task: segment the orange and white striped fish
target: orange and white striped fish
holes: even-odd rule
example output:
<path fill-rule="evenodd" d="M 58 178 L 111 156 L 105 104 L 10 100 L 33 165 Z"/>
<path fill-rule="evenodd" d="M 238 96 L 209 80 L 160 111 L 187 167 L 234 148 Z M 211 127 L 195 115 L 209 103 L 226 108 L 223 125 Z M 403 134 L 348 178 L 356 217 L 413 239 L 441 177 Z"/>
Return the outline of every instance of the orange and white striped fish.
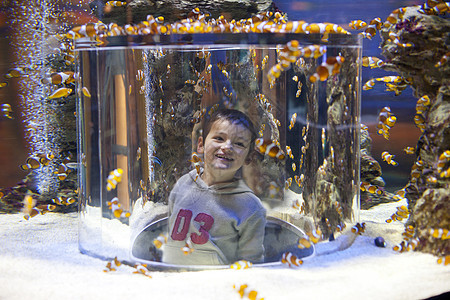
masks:
<path fill-rule="evenodd" d="M 55 205 L 48 204 L 44 204 L 36 206 L 35 207 L 36 201 L 30 194 L 26 194 L 23 200 L 23 206 L 22 210 L 21 210 L 24 215 L 24 219 L 29 220 L 29 219 L 34 217 L 39 214 L 43 215 L 49 211 L 53 211 L 56 207 Z"/>
<path fill-rule="evenodd" d="M 449 229 L 439 228 L 430 228 L 429 231 L 429 233 L 433 238 L 445 240 L 450 239 L 450 234 Z"/>
<path fill-rule="evenodd" d="M 67 206 L 76 202 L 76 200 L 72 197 L 59 196 L 59 197 L 52 199 L 53 202 L 58 205 L 63 205 Z"/>
<path fill-rule="evenodd" d="M 322 233 L 320 229 L 313 229 L 312 231 L 306 232 L 307 236 L 308 236 L 310 241 L 315 244 L 319 242 L 322 238 Z"/>
<path fill-rule="evenodd" d="M 106 272 L 116 271 L 119 266 L 121 266 L 122 263 L 115 257 L 114 259 L 108 262 L 103 271 Z"/>
<path fill-rule="evenodd" d="M 450 255 L 447 255 L 440 257 L 437 259 L 437 263 L 440 264 L 445 265 L 445 266 L 449 264 L 450 264 Z"/>
<path fill-rule="evenodd" d="M 152 275 L 151 277 L 150 272 L 147 267 L 147 264 L 144 264 L 138 263 L 133 266 L 136 270 L 132 273 L 135 274 L 141 274 L 147 277 L 152 278 Z"/>
<path fill-rule="evenodd" d="M 392 159 L 396 156 L 394 155 L 393 155 L 386 151 L 382 152 L 381 156 L 383 160 L 384 161 L 385 161 L 389 164 L 393 166 L 398 166 L 398 162 L 397 162 Z"/>
<path fill-rule="evenodd" d="M 397 211 L 393 214 L 391 216 L 389 219 L 386 219 L 386 223 L 390 223 L 394 221 L 401 221 L 404 219 L 408 218 L 409 212 L 408 208 L 404 205 L 402 205 L 397 207 Z"/>
<path fill-rule="evenodd" d="M 67 72 L 56 72 L 51 74 L 50 77 L 43 78 L 41 81 L 44 84 L 52 84 L 56 85 L 64 83 L 71 83 L 75 81 L 74 76 L 74 72 L 70 71 L 65 71 Z"/>
<path fill-rule="evenodd" d="M 194 250 L 193 244 L 192 243 L 190 239 L 186 240 L 185 244 L 181 249 L 183 253 L 183 254 L 187 255 L 191 254 Z"/>
<path fill-rule="evenodd" d="M 406 228 L 405 226 L 405 230 L 402 234 L 404 240 L 408 241 L 412 239 L 414 235 L 415 231 L 415 230 L 414 226 L 410 225 L 409 224 Z"/>
<path fill-rule="evenodd" d="M 297 117 L 297 113 L 294 113 L 291 117 L 289 126 L 289 130 L 293 130 L 292 129 L 294 126 L 296 122 Z"/>
<path fill-rule="evenodd" d="M 303 260 L 300 259 L 290 252 L 286 252 L 282 254 L 281 262 L 284 264 L 288 265 L 290 267 L 298 267 L 303 264 Z"/>
<path fill-rule="evenodd" d="M 248 289 L 248 285 L 246 284 L 239 285 L 235 284 L 234 283 L 233 287 L 239 294 L 241 298 L 247 298 L 251 300 L 264 300 L 264 298 L 258 297 L 258 292 Z"/>
<path fill-rule="evenodd" d="M 312 45 L 301 48 L 300 49 L 300 56 L 307 58 L 313 57 L 312 58 L 316 59 L 320 57 L 326 53 L 326 48 L 325 46 L 315 45 Z"/>
<path fill-rule="evenodd" d="M 363 191 L 368 192 L 372 194 L 381 195 L 383 194 L 383 190 L 377 186 L 375 185 L 373 185 L 367 182 L 361 182 L 360 187 L 361 191 Z"/>
<path fill-rule="evenodd" d="M 377 31 L 381 29 L 383 23 L 379 17 L 377 17 L 369 22 L 369 24 L 363 33 L 359 33 L 362 35 L 366 38 L 371 39 L 376 35 Z"/>
<path fill-rule="evenodd" d="M 105 5 L 116 7 L 126 6 L 127 4 L 127 2 L 125 1 L 107 1 Z"/>
<path fill-rule="evenodd" d="M 357 223 L 351 228 L 351 232 L 355 234 L 362 235 L 365 231 L 365 222 L 361 223 Z"/>
<path fill-rule="evenodd" d="M 255 140 L 255 144 L 257 151 L 258 151 L 262 154 L 268 155 L 269 157 L 276 158 L 282 160 L 286 157 L 284 153 L 275 141 L 269 140 L 265 140 L 262 138 L 258 138 Z"/>
<path fill-rule="evenodd" d="M 127 218 L 131 216 L 131 213 L 123 210 L 118 198 L 116 197 L 114 197 L 111 201 L 107 201 L 107 203 L 106 203 L 108 207 L 112 212 L 114 216 L 114 217 L 119 218 L 123 217 Z"/>
<path fill-rule="evenodd" d="M 391 13 L 387 18 L 383 25 L 385 26 L 383 27 L 390 27 L 396 24 L 401 20 L 403 19 L 403 16 L 406 11 L 406 8 L 402 7 L 403 8 L 398 8 L 391 12 Z"/>
<path fill-rule="evenodd" d="M 380 112 L 378 118 L 378 122 L 377 127 L 378 129 L 377 134 L 381 135 L 387 140 L 389 140 L 390 135 L 389 131 L 395 124 L 397 119 L 393 113 L 391 111 L 390 107 L 383 107 Z"/>
<path fill-rule="evenodd" d="M 313 244 L 314 243 L 310 240 L 309 236 L 305 236 L 301 238 L 299 238 L 297 247 L 301 249 L 310 248 Z"/>
<path fill-rule="evenodd" d="M 230 265 L 230 268 L 233 269 L 238 270 L 251 268 L 254 265 L 250 262 L 245 260 L 239 260 Z"/>
<path fill-rule="evenodd" d="M 197 172 L 197 174 L 195 180 L 196 181 L 200 175 L 202 163 L 202 159 L 201 158 L 196 152 L 192 152 L 191 156 L 191 160 L 190 160 L 195 168 Z"/>
<path fill-rule="evenodd" d="M 309 77 L 310 82 L 316 82 L 317 80 L 324 81 L 326 80 L 333 75 L 338 74 L 341 66 L 345 59 L 341 56 L 336 56 L 334 57 L 328 57 L 325 62 L 324 62 L 319 66 L 316 69 L 315 73 Z"/>
<path fill-rule="evenodd" d="M 360 20 L 354 20 L 352 21 L 348 24 L 351 29 L 353 29 L 357 30 L 365 28 L 367 25 L 368 24 L 364 21 Z"/>
<path fill-rule="evenodd" d="M 407 154 L 414 154 L 416 149 L 414 148 L 416 147 L 407 146 L 402 150 Z"/>
<path fill-rule="evenodd" d="M 363 90 L 368 90 L 373 89 L 374 85 L 375 86 L 376 81 L 374 78 L 369 80 L 363 85 Z"/>
<path fill-rule="evenodd" d="M 439 62 L 435 64 L 435 67 L 438 68 L 443 66 L 448 63 L 450 55 L 450 52 L 448 52 L 442 56 Z"/>
<path fill-rule="evenodd" d="M 41 166 L 47 166 L 54 157 L 54 155 L 50 154 L 38 154 L 35 156 L 31 156 L 27 158 L 26 163 L 20 166 L 21 169 L 25 171 L 39 168 Z"/>
<path fill-rule="evenodd" d="M 107 180 L 107 184 L 106 187 L 108 191 L 112 191 L 111 190 L 116 188 L 117 184 L 121 182 L 123 173 L 123 169 L 119 168 L 117 168 L 109 173 Z"/>
<path fill-rule="evenodd" d="M 384 65 L 384 61 L 379 58 L 371 56 L 364 56 L 362 59 L 362 65 L 365 67 L 378 68 L 382 67 Z"/>
<path fill-rule="evenodd" d="M 165 244 L 166 244 L 168 239 L 167 234 L 163 234 L 161 233 L 158 237 L 153 240 L 153 243 L 157 249 L 159 249 Z"/>

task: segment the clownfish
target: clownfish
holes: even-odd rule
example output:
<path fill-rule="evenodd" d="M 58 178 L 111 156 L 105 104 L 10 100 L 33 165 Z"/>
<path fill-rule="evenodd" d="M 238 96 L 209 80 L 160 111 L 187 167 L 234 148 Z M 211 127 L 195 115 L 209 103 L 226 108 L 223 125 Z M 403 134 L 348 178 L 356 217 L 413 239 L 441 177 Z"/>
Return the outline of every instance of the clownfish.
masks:
<path fill-rule="evenodd" d="M 362 35 L 366 38 L 371 39 L 376 35 L 377 30 L 380 30 L 383 24 L 380 18 L 378 17 L 370 21 L 369 24 L 363 33 L 359 33 Z"/>
<path fill-rule="evenodd" d="M 365 28 L 367 25 L 367 23 L 361 20 L 355 20 L 351 21 L 348 25 L 351 29 L 353 29 L 357 30 Z"/>
<path fill-rule="evenodd" d="M 54 157 L 54 155 L 52 154 L 37 154 L 36 156 L 32 156 L 28 157 L 25 164 L 20 165 L 20 168 L 25 171 L 29 170 L 33 170 L 38 168 L 41 166 L 47 166 Z"/>
<path fill-rule="evenodd" d="M 415 152 L 415 148 L 410 146 L 406 146 L 403 150 L 406 154 L 414 154 Z"/>
<path fill-rule="evenodd" d="M 343 209 L 340 203 L 338 203 L 340 202 L 336 200 L 334 203 L 335 208 L 339 215 L 339 216 L 343 217 Z"/>
<path fill-rule="evenodd" d="M 233 269 L 238 270 L 242 269 L 246 269 L 251 268 L 253 264 L 251 262 L 244 260 L 239 260 L 230 265 L 230 268 Z"/>
<path fill-rule="evenodd" d="M 308 236 L 310 241 L 315 244 L 319 242 L 319 241 L 322 237 L 322 233 L 320 229 L 313 229 L 312 231 L 308 232 L 306 232 L 307 236 Z"/>
<path fill-rule="evenodd" d="M 258 293 L 256 291 L 252 290 L 248 290 L 248 285 L 246 284 L 238 285 L 234 284 L 233 287 L 239 294 L 241 298 L 243 298 L 245 297 L 252 300 L 264 300 L 264 298 L 258 297 Z"/>
<path fill-rule="evenodd" d="M 133 267 L 137 270 L 132 273 L 135 274 L 141 274 L 150 278 L 152 278 L 148 269 L 147 268 L 147 264 L 136 263 Z"/>
<path fill-rule="evenodd" d="M 450 255 L 445 255 L 447 256 L 440 257 L 437 259 L 437 263 L 440 264 L 442 264 L 446 266 L 446 265 L 450 264 Z"/>
<path fill-rule="evenodd" d="M 386 223 L 390 223 L 394 221 L 402 221 L 402 220 L 407 218 L 409 214 L 409 211 L 407 207 L 403 205 L 397 207 L 397 210 L 394 214 L 393 213 L 389 219 L 386 219 Z"/>
<path fill-rule="evenodd" d="M 443 170 L 448 162 L 450 161 L 450 150 L 446 150 L 439 156 L 437 164 L 437 172 L 441 174 L 439 175 L 442 177 L 450 177 L 445 173 L 449 171 L 447 168 L 447 171 L 443 171 Z"/>
<path fill-rule="evenodd" d="M 188 239 L 187 241 L 186 239 L 185 246 L 181 248 L 182 251 L 184 255 L 188 255 L 192 253 L 194 250 L 193 244 L 192 243 L 190 239 Z"/>
<path fill-rule="evenodd" d="M 388 40 L 400 47 L 404 48 L 411 47 L 414 45 L 411 43 L 401 43 L 399 39 L 399 35 L 397 33 L 393 32 L 389 32 L 388 36 L 389 36 Z"/>
<path fill-rule="evenodd" d="M 197 174 L 195 180 L 197 179 L 200 174 L 201 170 L 200 169 L 202 164 L 202 160 L 199 155 L 195 152 L 194 151 L 191 155 L 191 159 L 190 161 L 194 166 L 197 172 Z"/>
<path fill-rule="evenodd" d="M 132 213 L 124 211 L 121 207 L 123 206 L 119 203 L 119 199 L 116 197 L 114 197 L 111 201 L 107 201 L 107 203 L 106 203 L 108 207 L 112 212 L 114 216 L 114 217 L 118 218 L 125 217 L 127 218 L 131 216 L 131 214 Z"/>
<path fill-rule="evenodd" d="M 289 130 L 292 130 L 293 126 L 294 127 L 297 117 L 297 113 L 294 113 L 291 117 L 290 121 Z"/>
<path fill-rule="evenodd" d="M 275 141 L 269 140 L 265 140 L 262 138 L 257 138 L 255 141 L 255 145 L 257 150 L 262 154 L 268 155 L 269 157 L 276 158 L 282 160 L 285 158 L 285 154 L 277 144 Z"/>
<path fill-rule="evenodd" d="M 437 68 L 441 67 L 447 63 L 449 59 L 450 55 L 450 52 L 448 52 L 444 55 L 443 55 L 439 62 L 435 64 L 436 69 Z"/>
<path fill-rule="evenodd" d="M 387 18 L 383 25 L 385 26 L 383 27 L 390 27 L 398 23 L 399 20 L 403 19 L 403 16 L 406 11 L 406 8 L 402 7 L 404 8 L 398 8 L 391 12 L 391 13 Z"/>
<path fill-rule="evenodd" d="M 286 145 L 286 152 L 288 156 L 292 159 L 294 159 L 294 157 L 292 153 L 292 148 L 291 150 L 290 146 Z"/>
<path fill-rule="evenodd" d="M 310 248 L 312 245 L 313 244 L 309 237 L 310 236 L 306 236 L 304 237 L 303 237 L 298 240 L 298 244 L 297 247 L 301 249 Z"/>
<path fill-rule="evenodd" d="M 57 176 L 59 180 L 63 180 L 66 179 L 71 170 L 67 167 L 67 165 L 70 161 L 71 157 L 71 155 L 70 155 L 64 159 L 62 163 L 58 166 L 58 171 L 53 172 L 58 175 Z"/>
<path fill-rule="evenodd" d="M 316 82 L 317 80 L 324 81 L 328 79 L 331 76 L 339 73 L 341 65 L 344 61 L 344 58 L 341 56 L 337 56 L 333 57 L 328 57 L 325 62 L 324 62 L 319 66 L 316 69 L 315 73 L 311 76 L 309 78 L 310 82 Z"/>
<path fill-rule="evenodd" d="M 167 243 L 167 234 L 160 234 L 157 238 L 153 240 L 153 243 L 157 249 L 160 249 L 163 245 Z"/>
<path fill-rule="evenodd" d="M 36 206 L 35 207 L 36 201 L 30 194 L 26 194 L 23 200 L 23 204 L 22 213 L 24 213 L 24 219 L 29 220 L 29 219 L 34 217 L 39 214 L 43 215 L 49 211 L 53 211 L 56 207 L 55 205 L 47 204 L 49 205 L 44 204 Z"/>
<path fill-rule="evenodd" d="M 404 240 L 408 241 L 413 238 L 415 231 L 415 230 L 414 226 L 410 225 L 406 227 L 405 226 L 405 230 L 402 234 Z"/>
<path fill-rule="evenodd" d="M 429 233 L 433 238 L 445 240 L 450 239 L 450 233 L 448 229 L 439 228 L 435 229 L 436 228 L 430 228 L 429 231 Z"/>
<path fill-rule="evenodd" d="M 119 266 L 121 266 L 122 263 L 115 257 L 113 260 L 109 261 L 105 267 L 104 272 L 116 271 Z"/>
<path fill-rule="evenodd" d="M 290 177 L 286 179 L 285 184 L 285 189 L 288 190 L 292 183 L 292 179 L 293 181 L 292 177 Z"/>
<path fill-rule="evenodd" d="M 74 76 L 74 72 L 70 71 L 65 71 L 67 72 L 60 72 L 56 73 L 56 72 L 51 74 L 50 77 L 45 78 L 41 79 L 41 83 L 46 84 L 51 84 L 49 83 L 56 85 L 64 83 L 71 83 L 75 81 Z"/>
<path fill-rule="evenodd" d="M 1 116 L 3 116 L 10 119 L 13 119 L 12 113 L 13 113 L 12 109 L 10 104 L 6 103 L 1 105 Z"/>
<path fill-rule="evenodd" d="M 375 185 L 371 185 L 370 183 L 366 182 L 361 182 L 360 187 L 361 191 L 364 191 L 368 192 L 372 194 L 382 195 L 383 194 L 383 190 L 377 186 Z"/>
<path fill-rule="evenodd" d="M 367 81 L 363 86 L 363 90 L 368 90 L 373 89 L 373 88 L 375 85 L 375 79 L 371 79 Z"/>
<path fill-rule="evenodd" d="M 287 265 L 290 267 L 294 267 L 292 266 L 298 267 L 303 264 L 303 260 L 300 259 L 290 252 L 286 252 L 284 253 L 283 254 L 281 260 L 282 263 Z"/>
<path fill-rule="evenodd" d="M 389 135 L 390 137 L 389 130 L 395 125 L 397 118 L 391 112 L 391 111 L 390 107 L 383 107 L 380 112 L 378 118 L 378 122 L 377 127 L 378 129 L 377 134 L 381 135 L 387 140 L 389 140 Z"/>
<path fill-rule="evenodd" d="M 207 58 L 211 56 L 211 52 L 208 51 L 204 48 L 202 48 L 198 53 L 197 51 L 196 56 L 201 59 L 203 59 Z"/>
<path fill-rule="evenodd" d="M 384 161 L 385 161 L 389 164 L 395 166 L 399 165 L 397 164 L 399 163 L 395 161 L 392 159 L 396 156 L 394 155 L 393 155 L 386 151 L 385 151 L 383 152 L 382 152 L 381 156 L 383 160 Z"/>
<path fill-rule="evenodd" d="M 115 189 L 118 183 L 121 182 L 123 173 L 123 169 L 119 168 L 110 172 L 107 179 L 107 186 L 106 184 L 107 191 L 112 191 L 110 190 Z"/>
<path fill-rule="evenodd" d="M 376 57 L 368 56 L 364 56 L 362 59 L 362 64 L 364 67 L 379 68 L 383 66 L 384 65 L 384 61 Z"/>
<path fill-rule="evenodd" d="M 355 225 L 351 228 L 351 232 L 355 234 L 362 235 L 365 231 L 365 222 L 361 223 L 356 223 L 356 225 Z"/>
<path fill-rule="evenodd" d="M 424 113 L 431 104 L 431 102 L 430 98 L 426 95 L 423 96 L 417 100 L 416 107 L 416 114 L 420 114 Z"/>
<path fill-rule="evenodd" d="M 53 202 L 58 205 L 63 205 L 67 206 L 77 201 L 72 197 L 59 196 L 59 197 L 52 199 Z"/>

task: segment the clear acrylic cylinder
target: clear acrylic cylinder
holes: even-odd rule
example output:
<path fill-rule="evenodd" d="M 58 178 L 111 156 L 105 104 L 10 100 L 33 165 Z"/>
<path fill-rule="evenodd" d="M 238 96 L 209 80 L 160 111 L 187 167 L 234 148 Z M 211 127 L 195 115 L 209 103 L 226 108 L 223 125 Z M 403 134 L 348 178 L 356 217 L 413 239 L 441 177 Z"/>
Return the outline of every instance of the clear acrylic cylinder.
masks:
<path fill-rule="evenodd" d="M 153 240 L 139 239 L 145 253 L 133 250 L 143 230 L 168 216 L 167 200 L 173 186 L 180 177 L 195 168 L 191 154 L 196 151 L 202 118 L 218 109 L 233 108 L 248 114 L 258 131 L 258 138 L 267 145 L 274 144 L 273 152 L 267 153 L 256 145 L 254 159 L 240 171 L 244 181 L 261 200 L 267 212 L 268 222 L 266 230 L 280 226 L 298 234 L 297 240 L 304 234 L 320 232 L 320 243 L 331 243 L 359 220 L 360 90 L 362 41 L 359 36 L 330 34 L 325 41 L 320 34 L 241 34 L 209 34 L 108 37 L 108 45 L 98 48 L 81 39 L 76 43 L 77 65 L 77 115 L 79 175 L 79 247 L 81 252 L 107 259 L 115 258 L 146 262 L 165 268 L 160 259 L 162 250 L 153 247 Z M 283 46 L 293 40 L 299 41 L 299 50 L 316 45 L 327 51 L 318 57 L 299 56 L 290 66 L 280 71 L 275 81 L 269 82 L 267 75 L 279 61 Z M 343 57 L 339 70 L 324 80 L 311 79 L 328 57 Z M 279 263 L 281 245 L 271 245 L 278 242 L 272 235 L 266 242 L 267 264 Z"/>

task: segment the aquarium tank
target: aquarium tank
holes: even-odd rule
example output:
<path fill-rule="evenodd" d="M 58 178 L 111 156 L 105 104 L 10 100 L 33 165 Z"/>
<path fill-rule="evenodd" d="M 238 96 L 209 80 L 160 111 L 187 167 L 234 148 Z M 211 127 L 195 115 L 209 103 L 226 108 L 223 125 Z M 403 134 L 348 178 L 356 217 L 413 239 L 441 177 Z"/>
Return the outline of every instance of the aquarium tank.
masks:
<path fill-rule="evenodd" d="M 181 267 L 161 261 L 169 234 L 167 226 L 170 194 L 178 180 L 188 173 L 194 174 L 194 182 L 201 181 L 205 157 L 198 151 L 203 121 L 221 110 L 232 109 L 244 112 L 256 129 L 251 158 L 236 174 L 262 203 L 267 219 L 264 238 L 265 258 L 259 265 L 279 263 L 283 253 L 289 250 L 299 257 L 314 256 L 314 244 L 332 242 L 359 220 L 360 174 L 360 117 L 362 37 L 350 34 L 336 24 L 304 24 L 297 22 L 280 22 L 275 14 L 268 23 L 234 24 L 235 33 L 229 29 L 233 24 L 221 19 L 207 22 L 198 10 L 196 18 L 167 25 L 148 15 L 147 21 L 127 30 L 137 30 L 127 35 L 110 33 L 127 29 L 120 26 L 99 28 L 79 27 L 68 33 L 75 36 L 76 72 L 80 75 L 77 79 L 77 113 L 79 204 L 79 247 L 82 252 L 105 258 L 131 259 L 167 269 Z M 188 255 L 197 248 L 187 239 L 179 252 Z M 89 30 L 105 33 L 94 38 L 88 35 Z M 189 269 L 207 268 L 201 261 L 197 266 L 183 267 Z M 290 28 L 280 30 L 281 23 Z M 200 232 L 205 223 L 199 222 Z"/>

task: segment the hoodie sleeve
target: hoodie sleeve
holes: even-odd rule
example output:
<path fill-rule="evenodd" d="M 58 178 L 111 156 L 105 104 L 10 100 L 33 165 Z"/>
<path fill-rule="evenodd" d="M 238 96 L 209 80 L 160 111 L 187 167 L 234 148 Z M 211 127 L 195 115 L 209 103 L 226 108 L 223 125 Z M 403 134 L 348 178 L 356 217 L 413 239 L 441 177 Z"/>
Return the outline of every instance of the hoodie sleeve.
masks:
<path fill-rule="evenodd" d="M 256 263 L 260 263 L 264 261 L 264 244 L 263 246 L 265 232 L 266 218 L 266 214 L 265 210 L 261 205 L 256 209 L 249 210 L 253 212 L 241 225 L 239 229 L 238 256 L 239 259 L 247 260 Z"/>

